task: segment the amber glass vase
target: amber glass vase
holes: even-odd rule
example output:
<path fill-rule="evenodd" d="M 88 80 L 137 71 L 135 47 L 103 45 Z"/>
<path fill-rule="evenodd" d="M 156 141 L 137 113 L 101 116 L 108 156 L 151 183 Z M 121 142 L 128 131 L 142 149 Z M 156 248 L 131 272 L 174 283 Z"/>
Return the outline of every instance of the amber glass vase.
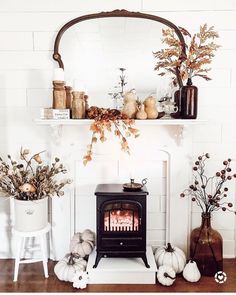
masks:
<path fill-rule="evenodd" d="M 180 119 L 181 117 L 181 94 L 180 90 L 176 90 L 174 94 L 174 101 L 175 105 L 178 109 L 177 112 L 173 113 L 171 113 L 171 117 L 175 119 Z"/>
<path fill-rule="evenodd" d="M 202 222 L 201 226 L 193 230 L 191 234 L 190 241 L 190 255 L 192 260 L 196 261 L 198 267 L 201 274 L 207 276 L 214 276 L 216 272 L 223 270 L 223 248 L 222 244 L 223 244 L 222 238 L 219 232 L 215 230 L 211 227 L 211 213 L 202 213 Z"/>
<path fill-rule="evenodd" d="M 182 119 L 195 119 L 197 118 L 198 102 L 198 89 L 196 86 L 192 85 L 192 81 L 191 78 L 189 78 L 186 85 L 181 88 L 181 108 L 180 110 Z"/>

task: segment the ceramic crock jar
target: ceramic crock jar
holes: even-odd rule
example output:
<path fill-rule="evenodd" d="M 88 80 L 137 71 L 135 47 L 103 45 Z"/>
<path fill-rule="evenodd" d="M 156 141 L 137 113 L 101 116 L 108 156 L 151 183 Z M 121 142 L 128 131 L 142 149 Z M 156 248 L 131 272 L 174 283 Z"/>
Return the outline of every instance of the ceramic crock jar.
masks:
<path fill-rule="evenodd" d="M 192 81 L 191 78 L 188 78 L 187 84 L 181 88 L 180 93 L 181 91 L 181 118 L 184 119 L 195 119 L 197 118 L 198 102 L 198 89 L 196 86 L 192 85 Z"/>
<path fill-rule="evenodd" d="M 216 272 L 223 270 L 223 241 L 221 236 L 219 232 L 215 230 L 211 227 L 211 213 L 202 213 L 202 223 L 200 227 L 196 228 L 191 232 L 190 241 L 190 258 L 196 262 L 200 272 L 203 275 L 210 276 L 214 276 Z"/>
<path fill-rule="evenodd" d="M 14 199 L 14 219 L 15 217 L 14 225 L 15 229 L 19 231 L 29 232 L 30 231 L 35 231 L 40 230 L 47 226 L 48 220 L 48 197 L 47 197 L 37 200 L 24 200 Z"/>

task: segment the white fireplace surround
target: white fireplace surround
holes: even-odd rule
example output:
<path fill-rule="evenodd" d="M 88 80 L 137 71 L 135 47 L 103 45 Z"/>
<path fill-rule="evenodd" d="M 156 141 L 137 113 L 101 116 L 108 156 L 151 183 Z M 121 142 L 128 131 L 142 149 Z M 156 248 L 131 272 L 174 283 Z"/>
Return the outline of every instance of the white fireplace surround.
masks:
<path fill-rule="evenodd" d="M 192 152 L 193 146 L 192 133 L 193 127 L 191 122 L 187 122 L 183 125 L 173 124 L 169 121 L 155 124 L 146 122 L 138 122 L 137 125 L 141 133 L 140 137 L 130 141 L 132 159 L 121 151 L 117 140 L 112 134 L 107 142 L 95 144 L 93 160 L 84 168 L 82 161 L 87 145 L 90 141 L 89 122 L 60 124 L 49 124 L 45 122 L 36 122 L 47 126 L 36 126 L 44 132 L 46 141 L 43 149 L 47 150 L 50 157 L 59 156 L 68 169 L 68 177 L 73 178 L 73 183 L 65 191 L 65 197 L 50 199 L 50 207 L 49 218 L 52 223 L 52 230 L 50 238 L 50 258 L 58 260 L 68 253 L 70 240 L 76 232 L 89 228 L 95 231 L 96 227 L 95 197 L 94 193 L 97 183 L 123 183 L 129 180 L 131 168 L 130 163 L 134 162 L 135 180 L 139 182 L 144 178 L 148 178 L 147 187 L 149 191 L 147 211 L 147 243 L 154 248 L 169 241 L 182 249 L 187 253 L 189 242 L 189 235 L 192 228 L 199 226 L 201 214 L 199 208 L 192 207 L 191 200 L 180 198 L 180 193 L 189 185 L 192 175 Z M 235 257 L 235 236 L 234 232 L 235 220 L 234 214 L 224 214 L 220 213 L 213 216 L 213 227 L 219 230 L 224 240 L 224 257 L 229 258 Z M 3 244 L 0 253 L 2 258 L 14 258 L 14 239 L 11 234 L 11 228 L 12 222 L 9 215 L 9 201 L 1 199 L 3 213 L 1 215 L 2 224 L 6 224 L 5 229 L 1 231 Z M 221 161 L 215 161 L 209 169 L 214 172 L 221 166 Z M 232 181 L 230 187 L 233 203 L 235 185 Z M 206 126 L 204 122 L 196 120 L 195 125 Z M 26 257 L 32 257 L 32 253 L 26 252 Z"/>
<path fill-rule="evenodd" d="M 51 155 L 59 155 L 68 166 L 71 176 L 74 180 L 73 186 L 66 192 L 66 196 L 60 199 L 52 199 L 51 208 L 52 233 L 51 238 L 50 255 L 51 259 L 61 259 L 69 250 L 69 243 L 73 233 L 89 228 L 95 231 L 95 200 L 94 191 L 98 183 L 123 183 L 129 181 L 130 173 L 132 168 L 136 181 L 141 181 L 142 178 L 148 177 L 147 187 L 149 191 L 147 215 L 147 243 L 154 247 L 170 242 L 187 251 L 190 226 L 189 202 L 185 199 L 181 199 L 179 195 L 189 182 L 191 143 L 191 127 L 180 143 L 175 136 L 180 127 L 176 126 L 139 126 L 141 133 L 140 139 L 130 140 L 132 156 L 130 157 L 120 151 L 118 144 L 112 136 L 108 142 L 95 146 L 94 160 L 84 167 L 82 161 L 82 157 L 85 151 L 88 135 L 84 136 L 89 125 L 82 126 L 63 126 L 59 138 L 54 125 L 53 132 L 57 137 L 49 141 Z"/>

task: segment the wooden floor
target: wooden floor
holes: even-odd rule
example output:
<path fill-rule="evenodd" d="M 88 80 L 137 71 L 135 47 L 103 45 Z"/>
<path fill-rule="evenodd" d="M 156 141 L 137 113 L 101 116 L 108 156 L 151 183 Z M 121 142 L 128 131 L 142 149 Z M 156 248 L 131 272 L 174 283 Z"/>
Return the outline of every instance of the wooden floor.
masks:
<path fill-rule="evenodd" d="M 13 276 L 14 260 L 10 259 L 2 259 L 0 262 L 0 292 L 76 292 L 79 290 L 73 288 L 71 283 L 59 281 L 55 275 L 53 269 L 55 262 L 49 261 L 48 268 L 49 266 L 49 278 L 45 279 L 43 276 L 43 269 L 41 263 L 27 264 L 21 265 L 18 280 L 18 282 L 12 282 Z M 180 275 L 172 287 L 164 287 L 159 284 L 153 285 L 88 285 L 88 287 L 80 292 L 155 292 L 236 292 L 236 259 L 228 259 L 224 261 L 224 270 L 226 273 L 228 278 L 225 284 L 217 284 L 212 277 L 202 277 L 198 283 L 190 283 L 185 281 Z"/>

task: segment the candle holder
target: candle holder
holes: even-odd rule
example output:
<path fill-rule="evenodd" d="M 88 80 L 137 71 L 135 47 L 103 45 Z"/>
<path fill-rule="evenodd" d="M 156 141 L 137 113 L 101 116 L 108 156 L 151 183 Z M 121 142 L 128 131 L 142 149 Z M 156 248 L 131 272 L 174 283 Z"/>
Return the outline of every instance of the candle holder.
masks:
<path fill-rule="evenodd" d="M 84 95 L 85 109 L 85 118 L 87 116 L 87 112 L 89 108 L 89 103 L 88 102 L 89 96 L 88 95 Z"/>
<path fill-rule="evenodd" d="M 66 109 L 66 96 L 65 85 L 64 81 L 53 81 L 53 109 Z"/>
<path fill-rule="evenodd" d="M 68 109 L 72 109 L 72 101 L 73 97 L 72 92 L 72 87 L 70 86 L 65 86 L 66 96 L 66 108 Z"/>
<path fill-rule="evenodd" d="M 81 119 L 85 118 L 85 107 L 84 92 L 80 91 L 73 91 L 72 94 L 73 98 L 72 103 L 72 119 Z"/>

